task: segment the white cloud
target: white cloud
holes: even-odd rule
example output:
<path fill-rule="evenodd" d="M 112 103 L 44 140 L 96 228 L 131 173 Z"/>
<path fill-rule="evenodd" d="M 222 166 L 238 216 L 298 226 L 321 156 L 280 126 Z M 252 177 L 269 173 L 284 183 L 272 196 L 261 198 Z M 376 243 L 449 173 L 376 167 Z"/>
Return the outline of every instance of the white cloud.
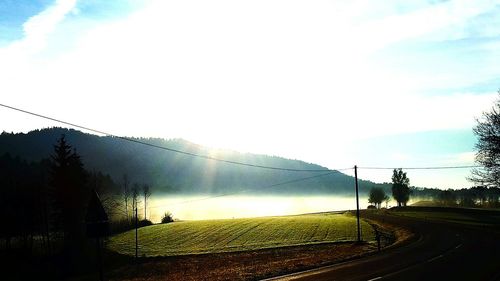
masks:
<path fill-rule="evenodd" d="M 339 2 L 267 1 L 238 2 L 234 1 L 157 1 L 125 18 L 90 27 L 77 36 L 76 46 L 48 59 L 30 56 L 35 51 L 54 48 L 48 36 L 74 7 L 74 1 L 58 1 L 56 5 L 25 23 L 26 38 L 9 46 L 9 53 L 0 49 L 0 59 L 9 58 L 0 68 L 3 102 L 77 123 L 123 135 L 182 137 L 208 145 L 287 156 L 337 166 L 353 163 L 352 155 L 342 155 L 342 149 L 356 139 L 391 134 L 468 127 L 474 125 L 474 118 L 490 106 L 496 94 L 459 93 L 430 97 L 421 92 L 419 77 L 405 75 L 405 66 L 395 69 L 374 63 L 369 56 L 376 50 L 397 42 L 429 35 L 446 27 L 462 23 L 489 9 L 491 2 L 449 2 L 432 6 L 413 2 L 402 8 L 386 5 L 368 8 L 355 1 L 345 5 Z M 3 109 L 0 113 L 13 122 L 3 126 L 8 130 L 20 129 L 19 115 L 7 115 Z M 40 127 L 26 120 L 25 128 Z M 325 155 L 325 150 L 336 156 Z M 450 87 L 456 81 L 447 81 Z M 62 32 L 57 36 L 69 36 Z M 10 56 L 15 50 L 18 56 Z"/>
<path fill-rule="evenodd" d="M 384 17 L 359 23 L 352 31 L 352 45 L 358 46 L 363 50 L 371 52 L 395 43 L 410 39 L 425 40 L 438 40 L 461 39 L 470 33 L 470 22 L 478 16 L 491 11 L 499 5 L 500 1 L 480 1 L 467 0 L 463 1 L 445 1 L 438 4 L 432 4 L 422 5 L 422 1 L 417 5 L 408 11 L 402 12 L 395 9 L 391 11 Z M 477 26 L 474 32 L 482 32 L 484 35 L 493 33 L 493 27 L 484 24 Z"/>
<path fill-rule="evenodd" d="M 468 151 L 466 152 L 462 152 L 443 156 L 442 165 L 465 165 L 463 166 L 471 165 L 475 165 L 475 157 L 476 153 L 473 151 Z"/>
<path fill-rule="evenodd" d="M 46 46 L 46 40 L 48 35 L 53 32 L 57 25 L 63 21 L 66 15 L 72 11 L 76 4 L 76 0 L 57 0 L 55 4 L 38 14 L 28 19 L 23 25 L 24 37 L 20 40 L 13 43 L 8 47 L 8 51 L 15 52 L 21 52 L 22 55 L 29 55 L 41 50 Z"/>

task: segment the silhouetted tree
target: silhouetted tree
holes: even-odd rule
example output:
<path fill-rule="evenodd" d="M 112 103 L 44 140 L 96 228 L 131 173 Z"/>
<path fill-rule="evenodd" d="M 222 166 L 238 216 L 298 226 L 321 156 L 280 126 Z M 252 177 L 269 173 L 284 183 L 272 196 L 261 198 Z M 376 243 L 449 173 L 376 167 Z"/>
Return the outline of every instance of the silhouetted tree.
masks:
<path fill-rule="evenodd" d="M 140 191 L 140 187 L 139 184 L 135 183 L 134 184 L 131 190 L 132 209 L 133 214 L 133 218 L 134 222 L 138 221 L 138 212 L 137 212 L 139 200 Z"/>
<path fill-rule="evenodd" d="M 394 169 L 393 171 L 392 182 L 392 192 L 393 198 L 397 201 L 398 207 L 402 206 L 406 206 L 406 205 L 409 200 L 410 195 L 409 182 L 409 178 L 407 178 L 406 172 L 403 172 L 402 169 Z"/>
<path fill-rule="evenodd" d="M 142 187 L 142 191 L 144 198 L 144 218 L 146 221 L 147 217 L 147 200 L 151 195 L 151 190 L 149 185 L 148 184 L 144 184 Z"/>
<path fill-rule="evenodd" d="M 476 207 L 476 200 L 475 195 L 472 189 L 462 189 L 455 191 L 457 193 L 458 201 L 459 205 L 463 207 Z"/>
<path fill-rule="evenodd" d="M 13 158 L 8 154 L 0 157 L 0 221 L 2 225 L 0 228 L 0 237 L 5 238 L 5 248 L 10 249 L 10 242 L 14 237 L 21 238 L 23 247 L 28 247 L 31 243 L 34 232 L 38 230 L 37 220 L 39 211 L 37 200 L 40 196 L 38 183 L 34 181 L 35 176 L 33 166 L 20 159 L 19 157 Z"/>
<path fill-rule="evenodd" d="M 71 146 L 67 143 L 64 135 L 62 135 L 54 146 L 54 152 L 51 156 L 52 161 L 51 172 L 51 184 L 53 188 L 54 210 L 56 214 L 56 221 L 57 225 L 64 235 L 64 249 L 67 254 L 74 254 L 80 251 L 79 247 L 83 246 L 85 228 L 84 221 L 85 210 L 89 193 L 88 187 L 85 185 L 87 176 L 80 158 L 76 151 L 71 149 Z"/>
<path fill-rule="evenodd" d="M 484 186 L 475 186 L 470 189 L 474 197 L 475 201 L 478 201 L 479 206 L 485 206 L 486 204 L 487 198 L 487 194 L 488 188 Z"/>
<path fill-rule="evenodd" d="M 438 196 L 439 198 L 440 203 L 445 206 L 455 206 L 456 204 L 457 199 L 456 196 L 456 192 L 453 190 L 450 189 L 446 190 L 441 190 Z"/>
<path fill-rule="evenodd" d="M 481 120 L 477 119 L 477 125 L 473 130 L 478 138 L 478 142 L 476 144 L 477 153 L 476 154 L 476 162 L 483 166 L 482 169 L 474 169 L 472 172 L 473 176 L 469 179 L 484 186 L 489 186 L 500 187 L 500 97 L 495 103 L 491 111 L 483 113 L 483 117 Z"/>
<path fill-rule="evenodd" d="M 138 206 L 139 190 L 139 186 L 136 182 L 133 186 L 132 191 L 132 204 L 134 215 L 135 235 L 135 256 L 137 259 L 138 255 L 138 226 L 139 228 L 138 221 Z"/>
<path fill-rule="evenodd" d="M 384 190 L 381 188 L 376 187 L 372 187 L 370 190 L 368 202 L 375 205 L 378 208 L 380 208 L 382 202 L 389 198 L 386 194 Z"/>
<path fill-rule="evenodd" d="M 500 206 L 500 188 L 496 187 L 490 187 L 487 193 L 488 207 L 496 208 Z"/>
<path fill-rule="evenodd" d="M 47 204 L 46 174 L 49 166 L 46 160 L 35 163 L 28 163 L 18 157 L 11 157 L 10 154 L 0 155 L 0 221 L 2 225 L 0 228 L 0 239 L 5 239 L 5 249 L 10 248 L 10 241 L 15 237 L 17 241 L 21 241 L 23 243 L 15 243 L 17 248 L 22 247 L 28 251 L 33 251 L 34 240 L 41 240 L 40 248 L 44 254 L 48 254 L 50 246 L 49 227 Z"/>
<path fill-rule="evenodd" d="M 124 200 L 125 208 L 125 213 L 126 221 L 129 222 L 130 222 L 129 217 L 129 211 L 128 209 L 129 201 L 131 193 L 129 185 L 129 181 L 128 176 L 127 174 L 124 174 L 122 178 L 122 195 Z"/>

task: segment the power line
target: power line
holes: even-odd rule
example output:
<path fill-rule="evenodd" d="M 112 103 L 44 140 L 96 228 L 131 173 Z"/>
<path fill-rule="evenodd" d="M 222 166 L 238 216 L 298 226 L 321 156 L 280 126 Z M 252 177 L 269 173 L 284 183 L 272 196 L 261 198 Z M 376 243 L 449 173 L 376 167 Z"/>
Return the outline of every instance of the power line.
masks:
<path fill-rule="evenodd" d="M 170 204 L 160 205 L 153 206 L 148 208 L 154 208 L 167 207 L 201 201 L 228 196 L 230 196 L 257 190 L 268 189 L 277 187 L 289 184 L 308 180 L 310 179 L 317 178 L 329 175 L 336 173 L 340 173 L 340 171 L 348 170 L 352 170 L 354 168 L 344 168 L 346 169 L 341 169 L 317 175 L 307 177 L 299 178 L 266 186 L 255 188 L 242 190 L 235 192 L 216 195 L 202 198 L 183 201 Z"/>
<path fill-rule="evenodd" d="M 243 162 L 228 160 L 200 154 L 184 151 L 179 150 L 163 146 L 153 144 L 141 141 L 136 139 L 125 137 L 120 136 L 99 130 L 94 129 L 62 120 L 32 112 L 3 104 L 0 104 L 0 106 L 13 110 L 38 117 L 74 127 L 77 128 L 108 136 L 117 138 L 126 141 L 144 145 L 172 152 L 186 155 L 199 158 L 231 164 L 250 167 L 257 168 L 273 170 L 287 171 L 294 172 L 316 172 L 337 171 L 337 169 L 300 169 L 277 167 L 253 164 Z"/>
<path fill-rule="evenodd" d="M 373 170 L 391 170 L 395 169 L 412 170 L 433 170 L 454 169 L 458 169 L 475 168 L 479 168 L 483 166 L 473 165 L 466 165 L 464 166 L 443 166 L 423 167 L 358 167 L 358 169 Z"/>
<path fill-rule="evenodd" d="M 253 164 L 243 162 L 228 160 L 200 154 L 179 150 L 167 147 L 144 142 L 136 139 L 120 136 L 110 133 L 80 125 L 58 119 L 29 111 L 3 104 L 0 104 L 0 106 L 13 110 L 38 117 L 85 130 L 104 135 L 117 138 L 126 141 L 144 145 L 172 152 L 205 159 L 231 164 L 256 168 L 286 171 L 297 172 L 319 172 L 348 170 L 353 168 L 333 169 L 300 169 L 277 167 Z M 422 167 L 358 167 L 358 169 L 373 170 L 391 170 L 395 169 L 418 170 L 431 170 L 476 168 L 480 168 L 483 166 L 473 165 L 468 165 L 464 166 L 444 166 Z"/>

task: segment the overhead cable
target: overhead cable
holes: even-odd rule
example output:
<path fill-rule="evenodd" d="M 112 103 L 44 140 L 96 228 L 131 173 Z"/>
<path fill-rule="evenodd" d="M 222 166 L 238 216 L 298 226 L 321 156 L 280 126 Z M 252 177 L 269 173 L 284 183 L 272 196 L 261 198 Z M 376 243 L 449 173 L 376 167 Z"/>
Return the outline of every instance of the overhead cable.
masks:
<path fill-rule="evenodd" d="M 322 169 L 298 169 L 294 168 L 278 167 L 254 164 L 237 161 L 229 160 L 191 152 L 176 149 L 141 141 L 137 139 L 127 137 L 119 136 L 114 134 L 80 125 L 33 112 L 10 106 L 4 104 L 0 104 L 0 106 L 20 112 L 35 116 L 41 118 L 53 121 L 73 127 L 96 133 L 120 139 L 126 141 L 148 146 L 172 152 L 209 160 L 225 163 L 256 168 L 285 171 L 294 172 L 319 172 L 336 171 L 336 169 L 330 169 L 326 168 Z"/>

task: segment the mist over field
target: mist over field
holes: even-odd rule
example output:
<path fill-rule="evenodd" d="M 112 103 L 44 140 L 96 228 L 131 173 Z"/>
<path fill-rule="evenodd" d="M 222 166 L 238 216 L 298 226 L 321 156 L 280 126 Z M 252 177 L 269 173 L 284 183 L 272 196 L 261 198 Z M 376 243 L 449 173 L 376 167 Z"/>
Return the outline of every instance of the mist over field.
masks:
<path fill-rule="evenodd" d="M 247 195 L 229 196 L 210 198 L 202 195 L 196 196 L 185 196 L 165 195 L 153 196 L 150 198 L 149 219 L 153 222 L 160 222 L 162 215 L 166 212 L 171 212 L 176 219 L 185 220 L 224 219 L 291 215 L 321 212 L 356 210 L 356 204 L 354 192 L 352 196 L 337 196 L 333 195 L 311 196 L 291 196 L 261 195 L 257 196 Z M 367 196 L 360 196 L 360 208 L 364 209 L 369 205 Z M 388 206 L 394 206 L 395 202 L 392 200 L 388 202 Z M 416 200 L 411 200 L 410 204 Z"/>

